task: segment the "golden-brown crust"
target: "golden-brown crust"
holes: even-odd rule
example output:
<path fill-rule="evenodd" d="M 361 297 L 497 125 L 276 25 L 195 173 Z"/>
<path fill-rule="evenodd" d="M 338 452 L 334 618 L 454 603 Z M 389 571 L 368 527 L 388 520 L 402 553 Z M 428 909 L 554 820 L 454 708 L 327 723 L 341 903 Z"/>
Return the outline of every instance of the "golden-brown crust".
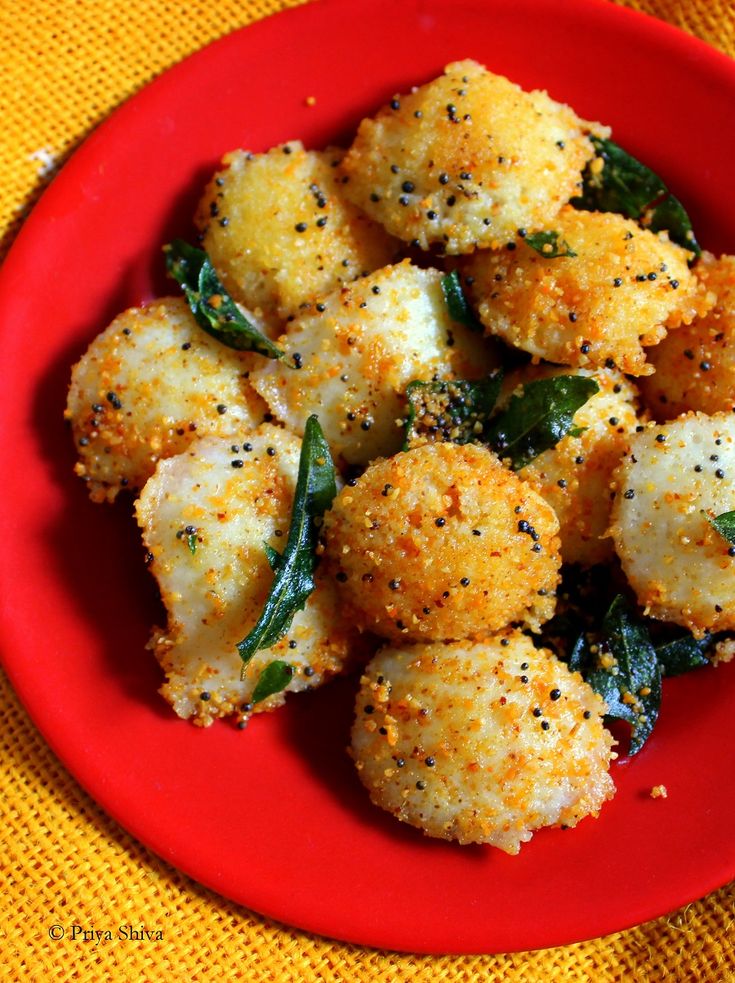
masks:
<path fill-rule="evenodd" d="M 269 648 L 258 650 L 244 666 L 236 647 L 258 621 L 274 579 L 263 545 L 282 550 L 289 522 L 299 462 L 300 440 L 282 428 L 266 423 L 253 432 L 241 434 L 235 446 L 230 439 L 212 438 L 197 441 L 183 454 L 161 462 L 136 503 L 136 514 L 168 617 L 166 628 L 154 628 L 149 645 L 168 678 L 160 691 L 178 715 L 205 726 L 219 717 L 271 710 L 284 703 L 285 691 L 247 708 L 262 670 L 275 659 L 288 663 L 295 670 L 286 690 L 292 692 L 314 687 L 343 669 L 348 660 L 367 648 L 354 627 L 341 617 L 337 592 L 329 580 L 321 576 L 304 609 L 297 612 L 283 637 Z"/>
<path fill-rule="evenodd" d="M 439 643 L 386 647 L 371 661 L 362 678 L 352 735 L 352 753 L 359 775 L 374 803 L 431 836 L 467 843 L 489 843 L 513 855 L 542 826 L 575 826 L 583 817 L 596 814 L 615 789 L 608 773 L 613 741 L 601 722 L 606 705 L 580 677 L 522 633 L 509 631 L 474 642 Z"/>
<path fill-rule="evenodd" d="M 308 303 L 340 285 L 392 262 L 399 244 L 345 198 L 343 182 L 336 168 L 345 151 L 333 147 L 323 151 L 306 151 L 299 141 L 291 141 L 256 156 L 239 150 L 224 156 L 224 168 L 216 173 L 205 190 L 194 220 L 204 235 L 204 247 L 233 297 L 275 327 Z"/>
<path fill-rule="evenodd" d="M 735 473 L 735 422 L 732 413 L 711 416 L 691 413 L 666 424 L 650 424 L 630 438 L 629 450 L 613 476 L 616 497 L 611 516 L 611 532 L 624 572 L 644 611 L 654 618 L 674 622 L 701 636 L 707 631 L 735 630 L 735 559 L 730 542 L 714 528 L 709 519 L 735 509 L 735 490 L 730 477 Z"/>
<path fill-rule="evenodd" d="M 687 411 L 702 411 L 710 414 L 735 409 L 735 256 L 723 256 L 717 260 L 712 254 L 704 254 L 694 271 L 697 278 L 717 299 L 709 312 L 672 332 L 658 345 L 650 351 L 650 360 L 656 372 L 642 384 L 642 394 L 651 412 L 657 420 L 670 420 Z"/>
<path fill-rule="evenodd" d="M 583 168 L 594 152 L 588 133 L 608 134 L 607 128 L 580 120 L 569 107 L 553 101 L 544 91 L 525 92 L 507 79 L 489 72 L 476 62 L 464 61 L 448 65 L 445 74 L 408 94 L 397 97 L 373 118 L 363 120 L 341 167 L 349 180 L 345 193 L 391 233 L 425 249 L 436 242 L 449 254 L 464 253 L 512 238 L 519 226 L 534 230 L 552 221 L 562 205 L 576 193 Z"/>
<path fill-rule="evenodd" d="M 612 542 L 607 534 L 613 497 L 611 485 L 612 475 L 627 447 L 629 435 L 638 424 L 636 387 L 621 373 L 610 369 L 584 370 L 545 366 L 528 366 L 511 376 L 508 381 L 509 390 L 521 383 L 566 374 L 580 374 L 594 378 L 600 389 L 575 415 L 574 425 L 584 431 L 578 436 L 569 435 L 541 454 L 519 472 L 520 477 L 531 484 L 553 508 L 559 520 L 562 558 L 565 563 L 576 563 L 589 566 L 611 560 L 614 553 Z"/>
<path fill-rule="evenodd" d="M 139 490 L 154 471 L 158 461 L 183 452 L 195 438 L 211 435 L 223 436 L 256 426 L 267 412 L 267 406 L 246 380 L 255 356 L 229 349 L 205 333 L 196 323 L 183 298 L 166 298 L 123 312 L 93 341 L 80 361 L 74 366 L 65 415 L 70 421 L 79 459 L 75 471 L 87 484 L 91 498 L 96 502 L 113 501 L 121 489 Z"/>
<path fill-rule="evenodd" d="M 669 329 L 688 322 L 709 308 L 713 299 L 687 268 L 687 251 L 669 242 L 664 233 L 656 235 L 617 214 L 585 212 L 566 205 L 555 220 L 553 229 L 575 254 L 547 259 L 520 238 L 507 250 L 477 252 L 463 264 L 463 273 L 472 299 L 488 332 L 498 335 L 511 344 L 551 362 L 579 367 L 610 366 L 637 377 L 654 371 L 647 363 L 644 348 L 659 343 Z"/>
<path fill-rule="evenodd" d="M 304 311 L 289 324 L 279 343 L 292 359 L 298 358 L 300 369 L 296 372 L 282 362 L 266 361 L 251 375 L 252 384 L 268 403 L 272 412 L 295 431 L 300 433 L 309 415 L 316 412 L 335 459 L 365 466 L 373 458 L 398 452 L 404 439 L 405 388 L 412 380 L 459 377 L 477 378 L 485 374 L 495 362 L 492 348 L 479 334 L 452 320 L 441 287 L 442 273 L 432 269 L 421 269 L 405 260 L 337 289 Z"/>
<path fill-rule="evenodd" d="M 359 625 L 387 638 L 411 640 L 465 638 L 504 627 L 514 620 L 524 620 L 534 628 L 553 615 L 559 564 L 558 522 L 550 506 L 484 447 L 446 443 L 425 445 L 372 464 L 354 485 L 343 488 L 325 519 L 326 561 Z"/>

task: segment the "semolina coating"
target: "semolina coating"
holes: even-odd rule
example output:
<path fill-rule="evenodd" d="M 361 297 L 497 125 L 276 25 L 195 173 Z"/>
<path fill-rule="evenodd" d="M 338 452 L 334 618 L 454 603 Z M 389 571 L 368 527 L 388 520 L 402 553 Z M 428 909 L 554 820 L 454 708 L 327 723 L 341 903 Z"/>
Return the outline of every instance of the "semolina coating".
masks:
<path fill-rule="evenodd" d="M 274 709 L 285 701 L 281 692 L 251 707 L 250 700 L 261 671 L 275 659 L 286 661 L 296 670 L 284 692 L 296 692 L 316 687 L 343 668 L 349 656 L 365 647 L 354 629 L 341 619 L 333 583 L 321 580 L 302 611 L 297 612 L 286 636 L 270 648 L 256 652 L 241 677 L 242 661 L 236 647 L 256 623 L 274 578 L 264 552 L 264 542 L 281 551 L 287 536 L 299 462 L 300 440 L 281 428 L 266 424 L 233 442 L 213 436 L 193 443 L 184 453 L 161 462 L 136 503 L 136 515 L 168 615 L 167 627 L 154 627 L 149 645 L 167 675 L 161 693 L 178 715 L 206 727 L 216 718 Z"/>
<path fill-rule="evenodd" d="M 645 380 L 642 393 L 651 412 L 657 420 L 668 420 L 688 411 L 700 411 L 710 414 L 735 410 L 735 256 L 723 256 L 718 259 L 705 252 L 695 268 L 695 275 L 716 298 L 711 311 L 670 334 L 650 352 L 650 359 L 656 373 Z"/>
<path fill-rule="evenodd" d="M 607 136 L 610 129 L 581 120 L 570 107 L 554 101 L 543 91 L 526 92 L 504 77 L 491 73 L 476 62 L 469 60 L 449 64 L 441 77 L 393 100 L 373 118 L 364 119 L 341 167 L 350 180 L 345 190 L 352 200 L 395 236 L 425 249 L 437 243 L 448 254 L 461 254 L 498 245 L 514 237 L 518 228 L 534 230 L 552 223 L 560 208 L 577 192 L 585 165 L 595 154 L 588 134 Z"/>
<path fill-rule="evenodd" d="M 654 372 L 643 349 L 659 343 L 669 330 L 706 312 L 713 300 L 686 265 L 690 253 L 668 240 L 667 235 L 642 229 L 634 222 L 614 213 L 586 212 L 566 205 L 553 222 L 553 229 L 576 255 L 543 256 L 519 237 L 506 250 L 478 252 L 463 262 L 464 283 L 486 330 L 518 348 L 552 362 L 579 367 L 611 366 L 636 377 Z"/>
<path fill-rule="evenodd" d="M 339 586 L 341 597 L 358 626 L 387 639 L 413 641 L 463 639 L 501 629 L 513 622 L 523 622 L 535 630 L 553 615 L 560 562 L 557 518 L 552 509 L 535 490 L 502 465 L 490 449 L 470 444 L 430 443 L 373 463 L 353 485 L 348 484 L 337 496 L 324 522 L 327 568 Z"/>
<path fill-rule="evenodd" d="M 262 360 L 250 380 L 278 419 L 300 434 L 309 415 L 316 412 L 333 455 L 344 464 L 364 465 L 375 458 L 398 452 L 404 440 L 405 387 L 414 379 L 482 377 L 496 362 L 496 353 L 481 335 L 452 320 L 444 298 L 439 270 L 417 268 L 406 260 L 334 291 L 289 323 L 278 343 L 300 367 L 296 372 L 282 362 Z"/>
<path fill-rule="evenodd" d="M 232 434 L 258 426 L 268 409 L 246 378 L 256 356 L 232 350 L 201 330 L 183 299 L 166 298 L 121 313 L 93 342 L 73 369 L 65 415 L 70 422 L 79 459 L 74 471 L 86 482 L 94 502 L 113 501 L 121 489 L 140 490 L 160 459 L 183 452 L 195 437 Z"/>
<path fill-rule="evenodd" d="M 585 817 L 597 815 L 604 802 L 615 794 L 609 770 L 614 740 L 603 726 L 604 702 L 586 683 L 546 649 L 538 649 L 522 632 L 510 631 L 473 642 L 433 643 L 383 648 L 370 662 L 362 678 L 352 735 L 352 753 L 360 777 L 375 804 L 430 836 L 467 843 L 489 844 L 515 855 L 537 829 L 552 826 L 573 827 Z"/>
<path fill-rule="evenodd" d="M 203 245 L 233 298 L 274 326 L 295 313 L 301 305 L 365 273 L 387 265 L 396 257 L 398 243 L 347 199 L 342 177 L 336 169 L 345 152 L 338 148 L 308 152 L 299 141 L 293 141 L 256 155 L 240 150 L 224 156 L 223 167 L 210 182 L 199 205 L 195 221 L 203 236 Z"/>
<path fill-rule="evenodd" d="M 530 381 L 562 375 L 580 375 L 594 378 L 600 389 L 576 413 L 573 426 L 584 429 L 580 436 L 566 436 L 553 447 L 539 455 L 517 474 L 530 483 L 553 508 L 560 523 L 561 554 L 563 562 L 589 566 L 611 560 L 614 553 L 612 542 L 607 535 L 612 504 L 611 482 L 613 473 L 627 448 L 629 436 L 640 422 L 637 414 L 638 394 L 635 386 L 622 373 L 608 369 L 572 369 L 546 365 L 528 366 L 509 377 L 507 384 L 510 392 Z"/>
<path fill-rule="evenodd" d="M 614 475 L 616 495 L 611 518 L 611 532 L 622 567 L 646 614 L 681 625 L 699 636 L 708 631 L 733 630 L 735 621 L 735 549 L 708 521 L 735 508 L 735 417 L 724 413 L 711 415 L 689 413 L 668 424 L 651 423 L 630 438 L 628 453 Z"/>

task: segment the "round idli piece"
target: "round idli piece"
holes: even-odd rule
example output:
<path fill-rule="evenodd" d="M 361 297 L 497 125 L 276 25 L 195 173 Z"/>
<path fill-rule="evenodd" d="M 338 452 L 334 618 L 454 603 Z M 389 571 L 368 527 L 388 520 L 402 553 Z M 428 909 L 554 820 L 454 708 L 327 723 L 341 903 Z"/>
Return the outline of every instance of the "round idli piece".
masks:
<path fill-rule="evenodd" d="M 291 141 L 258 155 L 239 150 L 224 156 L 223 169 L 217 172 L 206 189 L 194 219 L 202 235 L 203 244 L 229 293 L 240 303 L 275 326 L 298 311 L 298 307 L 346 282 L 390 263 L 395 258 L 399 243 L 346 199 L 342 175 L 336 169 L 345 152 L 338 148 L 308 152 L 299 141 Z"/>
<path fill-rule="evenodd" d="M 609 771 L 614 739 L 603 726 L 604 702 L 581 678 L 547 650 L 538 648 L 521 632 L 510 632 L 473 642 L 435 643 L 382 649 L 367 666 L 357 699 L 351 751 L 360 777 L 375 804 L 432 837 L 492 845 L 512 855 L 543 826 L 573 827 L 586 816 L 596 816 L 605 801 L 615 794 Z"/>
<path fill-rule="evenodd" d="M 721 413 L 710 416 L 696 412 L 664 425 L 651 423 L 630 438 L 629 449 L 614 476 L 616 495 L 611 517 L 611 533 L 625 574 L 646 614 L 684 626 L 700 637 L 704 632 L 735 629 L 735 546 L 713 526 L 711 520 L 735 509 L 735 419 L 732 414 Z"/>
<path fill-rule="evenodd" d="M 530 246 L 531 237 L 519 237 L 502 250 L 482 250 L 462 262 L 463 283 L 488 332 L 529 353 L 555 363 L 580 367 L 611 366 L 634 376 L 652 374 L 644 349 L 660 342 L 668 330 L 706 312 L 713 300 L 686 265 L 691 253 L 669 241 L 665 232 L 656 234 L 617 214 L 589 212 L 565 206 L 553 221 L 557 256 L 547 255 Z"/>
<path fill-rule="evenodd" d="M 526 367 L 511 375 L 507 381 L 508 396 L 529 382 L 564 375 L 579 375 L 595 379 L 600 389 L 575 414 L 574 427 L 583 430 L 578 436 L 568 435 L 517 472 L 519 477 L 530 483 L 553 508 L 560 523 L 561 554 L 563 562 L 588 566 L 608 561 L 613 555 L 612 541 L 607 534 L 613 498 L 611 486 L 612 475 L 627 448 L 629 436 L 640 422 L 637 414 L 638 394 L 636 388 L 622 373 L 608 369 L 575 369 L 544 365 Z"/>
<path fill-rule="evenodd" d="M 228 348 L 201 329 L 182 298 L 166 298 L 122 312 L 93 342 L 73 369 L 65 414 L 70 423 L 79 459 L 75 471 L 87 484 L 93 502 L 113 501 L 121 489 L 138 490 L 145 484 L 160 459 L 183 452 L 193 439 L 209 435 L 227 435 L 250 430 L 262 422 L 269 410 L 246 378 L 257 356 Z"/>
<path fill-rule="evenodd" d="M 695 268 L 695 275 L 716 298 L 713 308 L 706 314 L 672 332 L 648 354 L 656 373 L 646 379 L 642 387 L 642 395 L 655 419 L 665 421 L 688 411 L 702 411 L 709 414 L 735 410 L 735 256 L 723 256 L 717 260 L 712 254 L 704 254 Z"/>
<path fill-rule="evenodd" d="M 534 489 L 501 464 L 496 455 L 482 446 L 430 443 L 374 463 L 353 483 L 349 483 L 338 495 L 324 521 L 327 567 L 338 585 L 344 602 L 358 626 L 390 640 L 462 639 L 500 629 L 517 620 L 535 629 L 553 615 L 559 566 L 558 521 L 552 509 Z"/>
<path fill-rule="evenodd" d="M 274 578 L 263 544 L 281 552 L 286 542 L 299 464 L 300 440 L 280 427 L 266 424 L 234 443 L 214 437 L 194 442 L 186 452 L 161 462 L 136 503 L 136 514 L 148 552 L 149 568 L 158 582 L 168 618 L 166 628 L 154 627 L 149 645 L 167 675 L 161 693 L 178 715 L 204 727 L 219 717 L 235 715 L 245 720 L 250 713 L 273 709 L 284 702 L 285 693 L 313 688 L 343 669 L 349 655 L 363 651 L 365 643 L 341 616 L 333 582 L 321 579 L 302 610 L 297 612 L 286 635 L 272 647 L 257 651 L 244 668 L 236 645 L 257 623 Z M 263 670 L 274 661 L 286 662 L 293 672 L 285 689 L 252 706 L 252 695 Z"/>
<path fill-rule="evenodd" d="M 394 99 L 373 118 L 364 119 L 341 167 L 349 181 L 344 190 L 351 199 L 392 234 L 423 249 L 437 243 L 445 253 L 457 254 L 500 244 L 515 236 L 518 228 L 538 229 L 553 221 L 561 206 L 577 192 L 583 169 L 595 152 L 588 135 L 608 136 L 608 128 L 581 120 L 570 107 L 554 101 L 543 91 L 526 92 L 506 78 L 490 72 L 476 62 L 469 60 L 450 64 L 439 78 Z"/>
<path fill-rule="evenodd" d="M 405 388 L 414 379 L 480 378 L 497 363 L 494 350 L 481 335 L 452 320 L 442 289 L 442 272 L 418 268 L 406 260 L 395 266 L 387 267 L 331 293 L 289 323 L 279 343 L 289 356 L 281 362 L 262 360 L 250 379 L 277 418 L 299 434 L 310 414 L 316 413 L 333 455 L 342 463 L 364 465 L 374 458 L 398 452 L 404 440 Z"/>

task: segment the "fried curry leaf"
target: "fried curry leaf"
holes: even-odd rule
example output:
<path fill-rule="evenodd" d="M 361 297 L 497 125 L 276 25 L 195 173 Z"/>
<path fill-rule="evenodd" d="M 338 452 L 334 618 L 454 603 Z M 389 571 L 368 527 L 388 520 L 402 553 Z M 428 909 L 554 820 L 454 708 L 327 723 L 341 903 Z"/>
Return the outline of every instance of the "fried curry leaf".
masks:
<path fill-rule="evenodd" d="M 244 667 L 258 650 L 271 647 L 286 633 L 296 612 L 302 610 L 315 587 L 313 576 L 316 561 L 317 521 L 330 506 L 336 492 L 335 471 L 330 452 L 316 416 L 312 415 L 307 421 L 301 451 L 298 475 L 287 542 L 281 555 L 270 546 L 265 552 L 274 574 L 274 579 L 261 615 L 251 631 L 237 646 Z"/>
<path fill-rule="evenodd" d="M 450 317 L 455 321 L 464 325 L 475 331 L 481 332 L 483 329 L 468 302 L 462 288 L 458 271 L 455 270 L 441 278 L 441 285 L 444 297 Z"/>
<path fill-rule="evenodd" d="M 413 381 L 407 387 L 408 412 L 406 422 L 407 429 L 404 449 L 408 449 L 418 442 L 449 441 L 460 444 L 481 440 L 485 431 L 488 419 L 495 405 L 500 392 L 503 374 L 500 370 L 483 379 L 473 382 L 462 380 L 444 382 L 440 381 L 425 382 Z"/>
<path fill-rule="evenodd" d="M 584 568 L 576 564 L 564 564 L 561 569 L 561 581 L 557 588 L 557 604 L 554 616 L 543 627 L 543 646 L 551 648 L 560 659 L 571 660 L 570 651 L 579 643 L 580 634 L 593 633 L 599 630 L 602 620 L 616 594 L 614 563 L 606 563 Z M 575 670 L 583 671 L 582 665 L 574 665 Z"/>
<path fill-rule="evenodd" d="M 570 597 L 571 603 L 544 626 L 544 639 L 571 670 L 578 672 L 608 703 L 610 717 L 627 721 L 634 730 L 629 753 L 637 753 L 650 735 L 657 718 L 661 695 L 661 679 L 686 673 L 710 664 L 707 653 L 726 633 L 710 634 L 698 639 L 685 630 L 634 614 L 634 605 L 618 594 L 604 615 L 598 606 L 609 593 L 603 582 L 609 571 L 605 566 L 585 571 L 573 566 L 562 573 L 561 597 L 575 593 L 577 577 L 594 576 L 595 586 L 591 593 L 584 584 L 580 597 Z"/>
<path fill-rule="evenodd" d="M 274 548 L 267 543 L 264 543 L 263 546 L 265 554 L 272 571 L 276 572 L 282 560 L 282 555 Z"/>
<path fill-rule="evenodd" d="M 656 654 L 664 676 L 667 677 L 680 675 L 697 668 L 709 665 L 709 660 L 704 653 L 712 646 L 714 640 L 712 636 L 706 636 L 697 640 L 691 633 L 657 646 Z"/>
<path fill-rule="evenodd" d="M 702 250 L 694 234 L 689 217 L 681 202 L 673 194 L 669 193 L 667 198 L 655 205 L 644 219 L 643 225 L 654 232 L 665 230 L 669 233 L 669 238 L 674 242 L 693 252 L 697 257 L 701 255 Z"/>
<path fill-rule="evenodd" d="M 571 672 L 579 672 L 585 679 L 594 661 L 589 644 L 585 635 L 581 634 L 575 643 L 566 661 Z"/>
<path fill-rule="evenodd" d="M 556 231 L 541 231 L 541 232 L 525 235 L 524 242 L 532 248 L 543 257 L 549 259 L 564 257 L 574 257 L 578 255 L 564 238 L 560 238 L 560 233 Z"/>
<path fill-rule="evenodd" d="M 710 523 L 717 531 L 721 536 L 731 544 L 735 545 L 735 511 L 729 511 L 721 514 L 713 518 L 703 511 L 703 513 Z"/>
<path fill-rule="evenodd" d="M 606 701 L 608 718 L 624 720 L 631 725 L 629 755 L 634 755 L 641 749 L 650 735 L 658 717 L 661 698 L 662 669 L 646 626 L 634 614 L 627 601 L 620 594 L 613 602 L 604 619 L 597 666 L 586 673 L 586 682 Z"/>
<path fill-rule="evenodd" d="M 487 441 L 502 457 L 509 457 L 515 470 L 521 469 L 541 453 L 553 447 L 573 430 L 573 419 L 576 413 L 599 389 L 597 382 L 590 377 L 561 375 L 527 383 L 521 392 L 512 396 L 505 410 L 492 421 L 488 430 Z"/>
<path fill-rule="evenodd" d="M 655 173 L 611 140 L 591 135 L 590 139 L 595 149 L 595 157 L 588 163 L 583 176 L 582 194 L 570 202 L 579 209 L 618 213 L 635 220 L 641 218 L 650 204 L 668 192 L 665 185 Z"/>
<path fill-rule="evenodd" d="M 699 256 L 701 249 L 694 235 L 689 217 L 681 204 L 655 173 L 612 141 L 592 136 L 591 140 L 597 154 L 588 164 L 583 175 L 582 195 L 571 200 L 573 206 L 582 210 L 616 212 L 636 221 L 655 232 L 664 229 L 668 231 L 670 239 Z"/>
<path fill-rule="evenodd" d="M 460 444 L 471 442 L 488 444 L 502 456 L 510 458 L 514 470 L 522 468 L 542 452 L 553 447 L 566 435 L 580 436 L 585 429 L 572 426 L 575 413 L 600 388 L 594 379 L 580 376 L 559 376 L 527 383 L 521 392 L 513 395 L 504 411 L 491 419 L 502 383 L 502 371 L 498 370 L 483 380 L 471 382 L 464 380 L 423 382 L 414 380 L 407 387 L 408 412 L 406 422 L 407 431 L 404 450 L 423 442 L 450 441 Z"/>
<path fill-rule="evenodd" d="M 190 245 L 181 239 L 175 239 L 164 248 L 168 273 L 181 285 L 194 317 L 201 328 L 228 347 L 243 351 L 253 351 L 270 358 L 281 359 L 285 353 L 245 318 L 222 284 L 206 252 Z"/>
<path fill-rule="evenodd" d="M 253 705 L 260 702 L 275 694 L 283 691 L 288 685 L 294 674 L 294 666 L 281 660 L 275 660 L 264 667 L 259 676 L 250 701 Z"/>

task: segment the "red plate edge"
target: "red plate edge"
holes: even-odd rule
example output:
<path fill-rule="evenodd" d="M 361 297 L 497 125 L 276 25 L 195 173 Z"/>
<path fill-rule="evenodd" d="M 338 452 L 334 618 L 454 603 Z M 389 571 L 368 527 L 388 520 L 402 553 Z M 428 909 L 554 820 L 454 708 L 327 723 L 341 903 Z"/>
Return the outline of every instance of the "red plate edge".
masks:
<path fill-rule="evenodd" d="M 405 24 L 463 9 L 479 16 L 508 15 L 504 4 L 483 3 L 413 2 L 398 7 L 383 0 L 320 0 L 319 4 L 295 8 L 251 26 L 217 42 L 172 69 L 119 109 L 79 150 L 42 198 L 20 235 L 4 267 L 0 281 L 0 298 L 12 333 L 12 324 L 23 323 L 26 306 L 18 291 L 24 289 L 29 269 L 38 268 L 38 243 L 52 245 L 60 222 L 69 221 L 64 217 L 72 184 L 88 181 L 89 162 L 97 161 L 98 147 L 115 138 L 115 134 L 175 97 L 184 79 L 192 77 L 211 60 L 237 50 L 246 42 L 253 48 L 287 33 L 294 39 L 308 37 L 308 28 L 327 16 L 336 21 L 365 23 L 358 16 L 371 11 L 372 23 Z M 654 905 L 649 898 L 632 900 L 624 918 L 618 904 L 615 914 L 589 913 L 582 920 L 587 927 L 563 931 L 559 924 L 524 926 L 505 924 L 501 932 L 471 930 L 441 923 L 439 915 L 434 926 L 394 928 L 373 919 L 341 928 L 321 910 L 316 916 L 272 891 L 263 893 L 259 903 L 236 897 L 231 890 L 222 892 L 275 917 L 315 931 L 369 944 L 422 951 L 483 951 L 535 947 L 566 942 L 623 928 L 676 907 L 727 881 L 735 871 L 734 857 L 727 855 L 716 869 L 713 864 L 706 877 L 702 876 L 679 894 L 668 893 L 666 902 L 661 895 Z M 67 742 L 65 732 L 56 726 L 63 720 L 38 684 L 44 677 L 33 658 L 25 662 L 15 654 L 27 647 L 28 622 L 19 625 L 7 601 L 14 596 L 10 562 L 2 572 L 2 634 L 7 650 L 5 658 L 9 674 L 36 723 L 57 754 L 104 808 L 141 840 L 204 883 L 222 891 L 222 879 L 206 860 L 202 864 L 190 857 L 185 864 L 175 854 L 162 830 L 152 835 L 146 817 L 136 817 L 127 800 L 121 802 L 119 789 L 110 786 L 96 764 L 78 757 L 78 741 Z M 603 3 L 568 1 L 561 10 L 552 11 L 560 27 L 583 16 L 588 27 L 630 34 L 633 41 L 669 48 L 675 58 L 685 59 L 689 68 L 707 74 L 713 83 L 733 90 L 735 79 L 734 65 L 726 57 L 668 26 L 628 10 Z M 2 540 L 12 555 L 22 529 L 12 519 L 12 507 L 22 491 L 33 504 L 35 493 L 13 474 L 5 486 L 7 510 L 2 519 Z M 411 849 L 431 865 L 432 854 L 443 857 L 450 848 L 420 840 L 414 841 L 409 834 Z M 556 5 L 540 1 L 515 3 L 512 17 L 548 14 Z M 9 419 L 24 432 L 27 428 L 27 406 L 15 402 L 3 407 L 3 419 Z M 6 461 L 26 457 L 12 441 L 19 433 L 11 426 L 4 429 Z M 666 695 L 671 709 L 687 701 L 680 697 L 683 683 Z M 568 835 L 587 840 L 594 835 L 594 824 L 588 823 Z M 133 266 L 136 279 L 127 289 L 134 293 L 148 275 Z M 731 234 L 733 203 L 725 203 L 725 227 Z M 262 742 L 264 734 L 258 734 L 253 727 L 246 737 L 252 746 Z M 497 865 L 503 870 L 519 861 L 499 857 Z M 472 40 L 461 50 L 450 51 L 444 60 L 464 55 Z M 643 755 L 634 766 L 643 773 L 645 760 Z M 177 737 L 182 726 L 173 720 L 166 730 L 176 727 Z M 395 836 L 403 843 L 408 839 L 402 829 Z M 699 689 L 712 690 L 717 687 L 697 682 Z M 300 135 L 283 132 L 276 140 Z M 547 843 L 549 834 L 542 834 L 537 841 Z M 6 350 L 13 347 L 6 331 Z M 491 57 L 485 56 L 486 63 L 496 68 Z M 477 867 L 486 866 L 477 853 Z M 558 85 L 547 84 L 554 96 Z M 45 503 L 43 493 L 38 498 L 39 507 Z M 27 597 L 20 609 L 27 613 Z M 573 102 L 583 112 L 579 97 Z M 77 203 L 78 189 L 70 197 Z M 715 702 L 717 694 L 711 691 L 710 698 Z M 51 292 L 58 287 L 51 279 Z M 50 668 L 44 678 L 54 676 Z M 733 679 L 729 668 L 725 676 Z M 305 84 L 303 95 L 310 94 Z M 344 120 L 351 114 L 345 109 Z"/>

